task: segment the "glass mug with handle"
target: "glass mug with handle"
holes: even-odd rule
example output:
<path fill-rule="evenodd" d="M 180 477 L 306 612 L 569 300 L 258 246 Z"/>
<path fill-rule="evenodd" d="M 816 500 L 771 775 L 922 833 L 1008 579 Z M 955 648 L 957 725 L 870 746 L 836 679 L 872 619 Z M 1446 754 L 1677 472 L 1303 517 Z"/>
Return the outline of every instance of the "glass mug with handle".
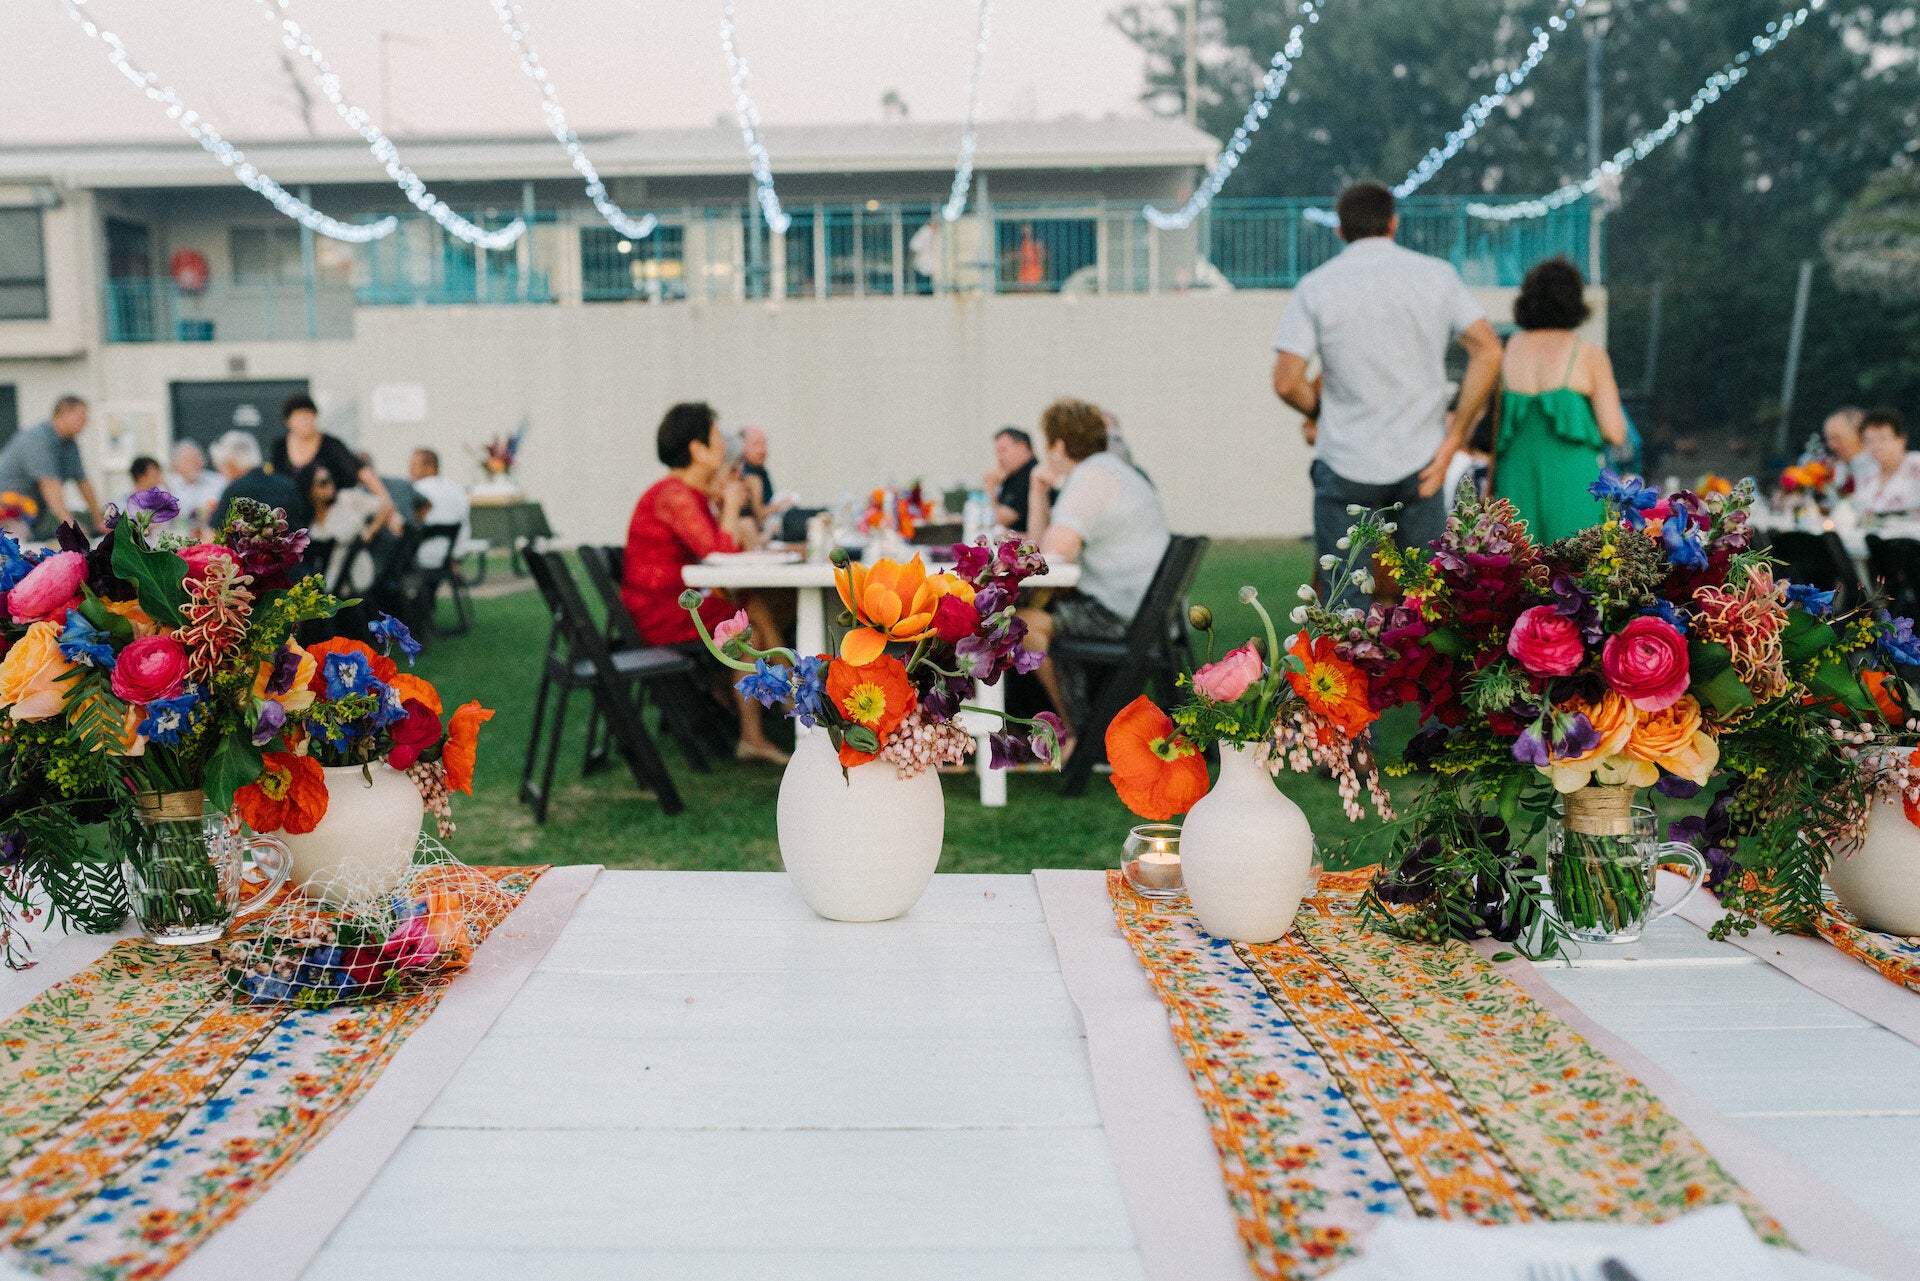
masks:
<path fill-rule="evenodd" d="M 1622 813 L 1593 814 L 1569 803 L 1563 822 L 1550 831 L 1548 854 L 1548 883 L 1556 914 L 1576 942 L 1627 943 L 1639 940 L 1647 925 L 1678 910 L 1702 886 L 1709 872 L 1704 857 L 1690 845 L 1661 839 L 1655 814 L 1647 807 L 1634 806 Z M 1669 905 L 1655 903 L 1655 872 L 1661 862 L 1682 861 L 1690 867 L 1688 889 Z"/>
<path fill-rule="evenodd" d="M 291 873 L 292 858 L 285 844 L 272 837 L 246 835 L 236 822 L 221 814 L 207 812 L 204 793 L 195 791 L 140 796 L 134 844 L 123 865 L 130 903 L 136 919 L 148 939 L 164 945 L 185 946 L 213 942 L 223 938 L 236 922 L 265 908 Z M 266 880 L 243 900 L 249 859 L 254 872 Z"/>

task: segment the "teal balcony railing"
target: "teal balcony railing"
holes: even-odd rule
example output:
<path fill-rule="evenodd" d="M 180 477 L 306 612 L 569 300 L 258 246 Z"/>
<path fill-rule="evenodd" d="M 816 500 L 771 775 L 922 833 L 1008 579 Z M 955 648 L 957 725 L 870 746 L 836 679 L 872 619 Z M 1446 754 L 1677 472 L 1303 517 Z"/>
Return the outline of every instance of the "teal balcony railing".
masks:
<path fill-rule="evenodd" d="M 1285 289 L 1339 252 L 1342 243 L 1323 221 L 1327 200 L 1218 200 L 1191 228 L 1162 232 L 1147 224 L 1136 202 L 994 204 L 946 224 L 933 204 L 789 205 L 792 222 L 783 235 L 773 235 L 753 205 L 656 209 L 657 229 L 638 241 L 624 236 L 581 209 L 532 214 L 528 234 L 506 250 L 484 251 L 453 239 L 426 218 L 408 216 L 394 234 L 358 248 L 351 283 L 222 284 L 188 296 L 162 280 L 115 280 L 108 285 L 107 328 L 113 342 L 348 337 L 354 306 L 524 305 L 881 297 L 962 292 L 1014 294 L 1166 292 L 1219 289 Z M 1472 286 L 1513 286 L 1538 261 L 1562 253 L 1586 265 L 1590 211 L 1583 200 L 1534 220 L 1497 223 L 1474 218 L 1461 197 L 1417 197 L 1401 203 L 1400 243 L 1452 262 Z"/>

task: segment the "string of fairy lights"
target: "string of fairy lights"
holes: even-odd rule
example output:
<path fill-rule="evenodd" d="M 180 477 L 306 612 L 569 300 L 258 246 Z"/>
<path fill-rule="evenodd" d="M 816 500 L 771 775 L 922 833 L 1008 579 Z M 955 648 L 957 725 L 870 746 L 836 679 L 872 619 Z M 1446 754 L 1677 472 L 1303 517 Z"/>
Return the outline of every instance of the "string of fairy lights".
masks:
<path fill-rule="evenodd" d="M 968 87 L 968 98 L 955 170 L 948 198 L 941 210 L 943 221 L 955 222 L 965 211 L 972 182 L 984 61 L 990 35 L 992 0 L 977 0 L 978 22 Z"/>
<path fill-rule="evenodd" d="M 526 223 L 517 216 L 502 228 L 489 230 L 460 215 L 427 188 L 425 183 L 401 161 L 398 149 L 366 113 L 347 99 L 340 77 L 332 69 L 320 48 L 289 14 L 290 0 L 257 0 L 268 23 L 276 23 L 283 46 L 315 68 L 314 82 L 344 121 L 358 134 L 410 203 L 459 240 L 490 251 L 508 249 L 526 231 Z"/>
<path fill-rule="evenodd" d="M 761 138 L 758 108 L 748 90 L 748 68 L 744 57 L 739 50 L 734 15 L 733 0 L 722 0 L 721 42 L 728 65 L 735 99 L 736 115 L 765 221 L 774 234 L 783 236 L 792 221 L 782 206 L 777 194 L 770 157 Z"/>
<path fill-rule="evenodd" d="M 145 94 L 148 99 L 164 107 L 167 116 L 232 173 L 235 179 L 270 202 L 279 212 L 316 233 L 347 243 L 366 243 L 392 234 L 398 226 L 398 219 L 388 216 L 366 224 L 347 223 L 325 214 L 290 193 L 251 162 L 196 112 L 188 108 L 173 88 L 160 82 L 158 76 L 134 63 L 120 38 L 89 18 L 83 8 L 88 0 L 61 0 L 67 13 L 86 35 L 104 44 L 110 64 Z"/>
<path fill-rule="evenodd" d="M 528 38 L 520 5 L 512 0 L 490 0 L 493 10 L 519 61 L 523 73 L 537 86 L 549 131 L 567 152 L 574 168 L 584 181 L 586 193 L 601 216 L 624 236 L 636 241 L 646 237 L 657 227 L 657 220 L 652 213 L 633 218 L 611 199 L 604 184 L 569 124 L 551 77 Z"/>

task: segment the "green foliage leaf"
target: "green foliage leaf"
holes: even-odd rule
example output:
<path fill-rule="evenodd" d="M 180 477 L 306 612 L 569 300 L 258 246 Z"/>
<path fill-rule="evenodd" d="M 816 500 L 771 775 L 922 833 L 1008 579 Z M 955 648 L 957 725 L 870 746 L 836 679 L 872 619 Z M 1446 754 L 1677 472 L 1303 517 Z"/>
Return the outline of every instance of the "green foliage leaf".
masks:
<path fill-rule="evenodd" d="M 1839 702 L 1850 711 L 1861 717 L 1878 720 L 1878 708 L 1860 680 L 1839 658 L 1829 658 L 1818 666 L 1807 678 L 1808 689 L 1818 697 Z"/>
<path fill-rule="evenodd" d="M 1788 612 L 1788 623 L 1782 634 L 1783 650 L 1788 663 L 1798 666 L 1839 643 L 1840 636 L 1830 625 L 1801 610 L 1795 609 Z"/>
<path fill-rule="evenodd" d="M 115 574 L 134 584 L 141 608 L 162 626 L 179 627 L 183 622 L 181 609 L 188 599 L 184 585 L 187 568 L 186 561 L 175 553 L 157 551 L 146 546 L 131 521 L 122 520 L 115 528 L 111 565 Z"/>
<path fill-rule="evenodd" d="M 235 792 L 259 779 L 264 767 L 264 759 L 261 749 L 254 746 L 246 730 L 236 727 L 222 737 L 206 766 L 205 788 L 209 801 L 215 810 L 224 813 L 231 809 Z"/>
<path fill-rule="evenodd" d="M 1429 633 L 1425 640 L 1428 646 L 1442 655 L 1457 656 L 1466 652 L 1467 646 L 1466 639 L 1457 632 L 1448 628 L 1439 628 Z"/>

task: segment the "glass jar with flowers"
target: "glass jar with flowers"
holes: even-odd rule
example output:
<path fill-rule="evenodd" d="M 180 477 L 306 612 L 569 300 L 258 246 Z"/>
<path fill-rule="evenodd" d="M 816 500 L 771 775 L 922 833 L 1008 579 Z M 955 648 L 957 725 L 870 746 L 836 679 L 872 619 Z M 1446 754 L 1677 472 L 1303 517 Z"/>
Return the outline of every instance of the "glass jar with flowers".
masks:
<path fill-rule="evenodd" d="M 904 563 L 887 558 L 865 566 L 836 551 L 833 560 L 845 631 L 835 656 L 753 648 L 744 610 L 708 632 L 697 611 L 702 594 L 691 590 L 681 597 L 711 652 L 725 665 L 742 674 L 735 687 L 768 708 L 783 704 L 798 727 L 796 748 L 780 787 L 777 821 L 782 862 L 804 900 L 823 918 L 872 922 L 902 915 L 918 901 L 938 864 L 944 833 L 944 800 L 936 773 L 941 766 L 963 764 L 977 747 L 962 713 L 1002 717 L 988 741 L 994 767 L 1056 760 L 1061 725 L 1050 712 L 1022 720 L 969 704 L 979 685 L 996 683 L 1009 671 L 1031 672 L 1044 656 L 1023 646 L 1027 628 L 1014 614 L 1021 583 L 1047 568 L 1034 545 L 1011 538 L 998 545 L 956 545 L 953 569 L 931 573 L 918 555 Z"/>

